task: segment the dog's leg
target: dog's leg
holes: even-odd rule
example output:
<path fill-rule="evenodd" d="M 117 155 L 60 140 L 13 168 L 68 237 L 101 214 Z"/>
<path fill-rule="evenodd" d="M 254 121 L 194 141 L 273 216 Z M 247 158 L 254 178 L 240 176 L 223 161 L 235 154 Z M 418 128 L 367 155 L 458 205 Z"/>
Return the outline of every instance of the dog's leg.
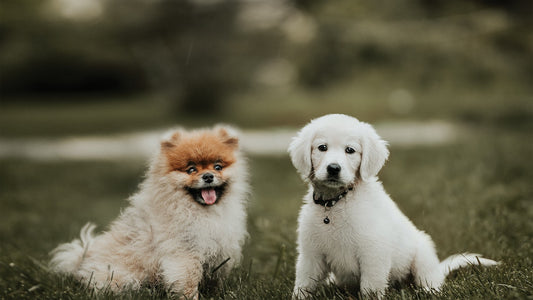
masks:
<path fill-rule="evenodd" d="M 440 262 L 437 256 L 434 244 L 429 236 L 422 231 L 418 242 L 415 256 L 413 261 L 412 270 L 416 285 L 421 287 L 428 291 L 434 290 L 438 291 L 445 280 L 445 276 L 439 267 Z"/>
<path fill-rule="evenodd" d="M 198 287 L 203 275 L 203 269 L 199 260 L 193 256 L 186 254 L 181 254 L 180 256 L 168 257 L 163 258 L 160 263 L 163 279 L 167 287 L 170 287 L 172 293 L 183 295 L 183 299 L 198 299 Z"/>
<path fill-rule="evenodd" d="M 370 251 L 359 258 L 361 274 L 360 285 L 361 294 L 366 297 L 370 296 L 374 296 L 380 299 L 384 296 L 386 288 L 388 287 L 389 276 L 391 267 L 391 256 L 388 254 L 378 250 Z"/>
<path fill-rule="evenodd" d="M 307 253 L 303 251 L 301 252 L 297 260 L 296 269 L 296 276 L 295 285 L 293 293 L 293 299 L 302 299 L 307 297 L 309 293 L 313 292 L 317 285 L 319 283 L 325 279 L 328 272 L 326 265 L 321 255 L 314 253 Z"/>

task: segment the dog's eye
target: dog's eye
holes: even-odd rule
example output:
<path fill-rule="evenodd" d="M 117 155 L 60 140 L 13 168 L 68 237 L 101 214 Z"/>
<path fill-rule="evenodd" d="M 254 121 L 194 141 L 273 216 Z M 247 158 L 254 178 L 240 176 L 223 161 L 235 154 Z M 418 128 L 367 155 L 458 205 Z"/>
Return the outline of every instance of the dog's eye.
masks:
<path fill-rule="evenodd" d="M 352 154 L 356 152 L 354 148 L 350 147 L 346 147 L 345 152 L 348 154 Z"/>
<path fill-rule="evenodd" d="M 191 174 L 197 171 L 196 167 L 192 166 L 194 167 L 190 167 L 185 171 L 189 174 Z"/>
<path fill-rule="evenodd" d="M 328 150 L 328 149 L 327 145 L 323 144 L 321 145 L 319 145 L 318 148 L 319 151 L 324 152 Z"/>
<path fill-rule="evenodd" d="M 218 164 L 215 164 L 214 167 L 215 170 L 220 171 L 223 169 L 222 165 Z"/>

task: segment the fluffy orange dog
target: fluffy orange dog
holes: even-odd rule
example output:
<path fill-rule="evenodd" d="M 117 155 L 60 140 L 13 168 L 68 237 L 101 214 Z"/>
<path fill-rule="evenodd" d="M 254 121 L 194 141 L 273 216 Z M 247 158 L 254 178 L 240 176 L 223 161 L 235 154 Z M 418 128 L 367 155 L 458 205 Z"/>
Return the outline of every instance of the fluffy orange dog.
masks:
<path fill-rule="evenodd" d="M 245 204 L 248 188 L 245 160 L 240 155 L 237 137 L 231 128 L 218 126 L 211 130 L 188 131 L 178 130 L 171 133 L 161 143 L 160 150 L 152 161 L 145 180 L 140 184 L 140 190 L 129 199 L 130 204 L 111 225 L 109 231 L 93 236 L 94 225 L 89 223 L 81 231 L 81 238 L 58 246 L 52 253 L 51 268 L 57 272 L 72 274 L 81 281 L 99 290 L 108 287 L 114 291 L 119 291 L 125 288 L 139 288 L 143 282 L 160 282 L 172 292 L 181 294 L 187 298 L 198 298 L 198 286 L 206 273 L 223 264 L 215 274 L 226 275 L 233 266 L 240 261 L 242 245 L 247 235 L 245 224 L 246 219 Z"/>

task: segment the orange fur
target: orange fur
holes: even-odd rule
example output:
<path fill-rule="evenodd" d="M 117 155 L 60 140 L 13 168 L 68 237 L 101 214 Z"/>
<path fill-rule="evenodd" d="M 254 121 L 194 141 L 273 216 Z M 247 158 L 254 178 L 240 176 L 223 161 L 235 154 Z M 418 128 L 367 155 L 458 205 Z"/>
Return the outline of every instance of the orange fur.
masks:
<path fill-rule="evenodd" d="M 168 166 L 168 173 L 177 170 L 185 173 L 190 166 L 194 166 L 198 169 L 198 173 L 205 169 L 212 169 L 215 163 L 221 164 L 224 168 L 232 165 L 235 161 L 235 156 L 234 152 L 238 145 L 238 139 L 230 137 L 224 129 L 221 129 L 216 132 L 210 131 L 195 132 L 188 134 L 176 134 L 172 136 L 170 141 L 166 141 L 162 143 L 162 148 L 167 158 Z"/>

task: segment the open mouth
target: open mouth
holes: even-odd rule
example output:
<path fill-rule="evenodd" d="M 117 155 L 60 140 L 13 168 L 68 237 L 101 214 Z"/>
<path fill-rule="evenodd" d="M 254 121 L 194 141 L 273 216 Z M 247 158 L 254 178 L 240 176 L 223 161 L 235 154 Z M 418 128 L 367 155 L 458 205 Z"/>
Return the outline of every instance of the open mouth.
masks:
<path fill-rule="evenodd" d="M 215 187 L 212 186 L 204 188 L 198 189 L 192 188 L 188 188 L 187 190 L 196 202 L 202 205 L 208 206 L 217 203 L 224 193 L 226 188 L 227 184 L 223 184 Z"/>

